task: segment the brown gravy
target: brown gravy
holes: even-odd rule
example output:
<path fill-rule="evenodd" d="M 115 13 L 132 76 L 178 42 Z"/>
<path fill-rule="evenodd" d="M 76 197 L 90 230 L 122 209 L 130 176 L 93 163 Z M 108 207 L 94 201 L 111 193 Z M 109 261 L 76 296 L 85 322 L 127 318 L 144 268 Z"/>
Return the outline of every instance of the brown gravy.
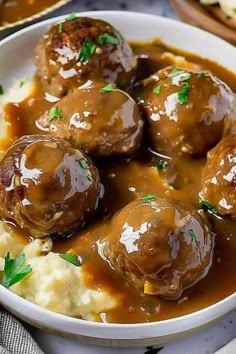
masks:
<path fill-rule="evenodd" d="M 54 252 L 67 252 L 69 249 L 82 257 L 87 276 L 86 281 L 88 287 L 104 289 L 117 298 L 119 306 L 111 311 L 101 315 L 97 320 L 102 321 L 121 323 L 128 323 L 147 322 L 167 319 L 183 315 L 199 310 L 217 302 L 236 291 L 236 224 L 230 220 L 212 216 L 212 221 L 216 235 L 216 243 L 212 266 L 207 277 L 185 292 L 178 301 L 169 301 L 152 296 L 142 295 L 111 269 L 109 264 L 102 258 L 103 240 L 107 234 L 109 220 L 110 216 L 129 202 L 151 192 L 161 197 L 168 197 L 183 201 L 194 207 L 198 208 L 198 194 L 201 188 L 201 173 L 205 163 L 204 159 L 171 156 L 175 166 L 166 172 L 159 172 L 155 166 L 161 158 L 157 153 L 153 153 L 146 144 L 140 151 L 130 158 L 113 158 L 95 161 L 100 171 L 106 194 L 106 199 L 101 208 L 104 212 L 96 217 L 96 221 L 72 237 L 54 243 Z M 186 59 L 201 65 L 202 69 L 209 70 L 223 80 L 236 92 L 236 76 L 221 66 L 210 61 L 188 53 L 184 53 L 155 41 L 151 43 L 131 42 L 134 52 L 140 56 L 138 77 L 147 76 L 162 67 L 169 65 L 168 59 L 161 59 L 161 55 L 167 51 L 180 55 L 184 55 Z M 7 137 L 1 144 L 5 148 L 11 144 L 14 140 L 25 134 L 42 133 L 35 126 L 35 119 L 53 104 L 44 100 L 44 94 L 37 82 L 35 89 L 31 97 L 18 104 L 10 103 L 5 108 L 6 119 L 10 124 Z"/>

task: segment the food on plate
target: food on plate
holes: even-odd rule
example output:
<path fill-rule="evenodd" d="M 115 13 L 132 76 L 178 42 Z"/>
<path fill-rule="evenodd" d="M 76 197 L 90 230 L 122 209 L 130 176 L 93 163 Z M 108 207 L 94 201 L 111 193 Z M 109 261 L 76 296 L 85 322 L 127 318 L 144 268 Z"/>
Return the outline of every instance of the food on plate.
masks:
<path fill-rule="evenodd" d="M 47 33 L 43 35 L 35 49 L 35 54 L 36 74 L 42 82 L 46 91 L 55 96 L 62 97 L 90 79 L 94 77 L 103 79 L 109 82 L 118 84 L 123 87 L 129 86 L 134 74 L 137 64 L 136 60 L 129 45 L 120 33 L 113 27 L 109 24 L 103 21 L 85 17 L 74 17 L 52 26 Z"/>
<path fill-rule="evenodd" d="M 212 5 L 219 4 L 221 8 L 225 13 L 227 15 L 232 18 L 236 19 L 236 5 L 235 0 L 200 0 L 201 3 L 207 5 Z"/>
<path fill-rule="evenodd" d="M 51 110 L 46 111 L 37 121 L 37 126 L 44 131 L 47 130 L 52 134 L 68 141 L 76 148 L 81 148 L 87 153 L 96 156 L 100 155 L 125 154 L 129 154 L 138 149 L 141 143 L 143 122 L 136 103 L 127 93 L 116 88 L 113 84 L 99 81 L 97 82 L 89 81 L 63 98 L 52 108 L 60 112 L 60 117 L 55 117 L 55 119 L 50 119 Z"/>
<path fill-rule="evenodd" d="M 2 218 L 12 220 L 31 235 L 36 238 L 41 238 L 53 234 L 60 235 L 69 234 L 78 228 L 85 220 L 86 216 L 97 208 L 100 192 L 99 174 L 96 168 L 84 152 L 73 148 L 66 142 L 60 139 L 54 137 L 39 135 L 25 136 L 15 142 L 7 151 L 0 162 L 0 214 Z"/>
<path fill-rule="evenodd" d="M 232 115 L 232 108 L 236 103 L 235 97 L 231 89 L 223 82 L 213 75 L 205 71 L 198 72 L 172 67 L 168 67 L 157 72 L 149 78 L 140 83 L 140 87 L 144 89 L 139 98 L 139 102 L 148 121 L 148 127 L 149 135 L 153 148 L 159 152 L 168 153 L 175 151 L 196 156 L 203 156 L 220 141 L 224 133 L 224 126 L 230 126 L 230 118 Z"/>
<path fill-rule="evenodd" d="M 200 215 L 197 211 L 188 209 L 178 203 L 153 197 L 148 200 L 137 200 L 126 205 L 118 214 L 114 216 L 110 233 L 107 238 L 107 245 L 104 252 L 114 268 L 126 278 L 136 287 L 146 294 L 157 295 L 170 299 L 174 299 L 179 298 L 183 290 L 191 286 L 206 275 L 211 265 L 212 253 L 214 239 L 209 225 L 205 218 Z"/>
<path fill-rule="evenodd" d="M 213 206 L 215 210 L 215 212 L 223 216 L 228 216 L 236 220 L 236 135 L 229 135 L 222 139 L 215 148 L 208 152 L 207 161 L 206 165 L 203 171 L 203 188 L 201 194 L 203 199 Z"/>
<path fill-rule="evenodd" d="M 100 20 L 81 18 L 73 14 L 53 25 L 39 41 L 36 48 L 36 76 L 18 78 L 12 87 L 10 81 L 0 82 L 0 216 L 0 282 L 5 287 L 26 299 L 52 311 L 82 319 L 110 323 L 139 323 L 157 321 L 182 316 L 207 307 L 223 299 L 236 291 L 236 256 L 236 239 L 234 189 L 236 106 L 235 102 L 236 82 L 235 74 L 207 59 L 169 47 L 159 40 L 127 42 L 112 26 Z"/>

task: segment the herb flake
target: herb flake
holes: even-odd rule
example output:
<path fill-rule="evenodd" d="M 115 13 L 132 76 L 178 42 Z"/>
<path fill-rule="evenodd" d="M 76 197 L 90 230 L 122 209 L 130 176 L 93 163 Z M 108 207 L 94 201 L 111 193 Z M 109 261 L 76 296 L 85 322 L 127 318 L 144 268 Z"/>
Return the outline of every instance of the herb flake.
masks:
<path fill-rule="evenodd" d="M 206 77 L 206 73 L 202 71 L 203 72 L 199 72 L 201 73 L 199 74 L 201 78 L 205 78 Z"/>
<path fill-rule="evenodd" d="M 161 86 L 159 85 L 153 89 L 153 93 L 158 94 L 160 94 L 161 90 Z"/>
<path fill-rule="evenodd" d="M 209 202 L 201 198 L 199 199 L 199 203 L 204 210 L 206 210 L 215 215 L 218 215 L 218 212 L 216 208 Z"/>
<path fill-rule="evenodd" d="M 77 17 L 76 13 L 72 12 L 74 13 L 71 13 L 67 18 L 66 16 L 65 21 L 71 21 L 77 18 L 78 16 Z"/>
<path fill-rule="evenodd" d="M 181 81 L 185 81 L 183 82 L 189 81 L 192 77 L 192 75 L 191 74 L 187 74 L 186 76 L 181 79 Z"/>
<path fill-rule="evenodd" d="M 170 74 L 169 74 L 166 76 L 172 78 L 177 76 L 181 74 L 183 74 L 186 72 L 183 70 L 179 70 L 174 66 Z"/>
<path fill-rule="evenodd" d="M 102 93 L 105 93 L 114 91 L 114 88 L 112 83 L 110 83 L 108 84 L 104 87 L 100 89 L 101 94 Z"/>
<path fill-rule="evenodd" d="M 64 254 L 59 254 L 59 257 L 68 262 L 78 267 L 81 266 L 81 262 L 77 255 L 70 253 L 66 253 Z"/>
<path fill-rule="evenodd" d="M 120 37 L 119 39 L 116 35 L 106 32 L 102 34 L 101 34 L 98 39 L 98 43 L 101 45 L 110 44 L 119 45 L 121 44 Z"/>
<path fill-rule="evenodd" d="M 199 244 L 199 241 L 198 241 L 195 233 L 193 229 L 189 229 L 189 234 L 192 239 L 193 239 L 196 244 L 197 248 Z"/>
<path fill-rule="evenodd" d="M 20 88 L 24 86 L 25 85 L 25 81 L 23 80 L 22 79 L 19 83 L 19 86 Z"/>
<path fill-rule="evenodd" d="M 60 108 L 56 106 L 55 106 L 53 107 L 52 107 L 49 114 L 49 118 L 48 118 L 50 122 L 55 119 L 62 119 L 62 113 Z"/>
<path fill-rule="evenodd" d="M 181 89 L 178 93 L 178 102 L 181 104 L 187 104 L 188 102 L 188 95 L 189 91 L 191 88 L 191 87 L 188 83 L 184 83 L 184 84 L 181 88 Z"/>
<path fill-rule="evenodd" d="M 150 201 L 155 200 L 156 196 L 156 194 L 147 194 L 146 196 L 139 198 L 141 201 Z"/>
<path fill-rule="evenodd" d="M 86 178 L 88 181 L 93 182 L 94 180 L 92 176 L 93 175 L 87 175 Z"/>
<path fill-rule="evenodd" d="M 89 60 L 89 59 L 95 52 L 97 47 L 96 46 L 90 38 L 86 38 L 83 44 L 83 45 L 80 50 L 79 55 L 79 59 L 81 62 L 85 62 Z"/>
<path fill-rule="evenodd" d="M 63 22 L 60 22 L 58 25 L 58 32 L 61 33 L 63 32 Z"/>
<path fill-rule="evenodd" d="M 159 170 L 163 170 L 165 168 L 167 168 L 165 167 L 169 164 L 165 161 L 161 160 L 156 164 L 156 168 Z"/>
<path fill-rule="evenodd" d="M 22 254 L 18 257 L 14 259 L 10 259 L 10 252 L 8 252 L 5 258 L 5 262 L 2 281 L 2 285 L 7 288 L 8 288 L 15 284 L 19 282 L 32 272 L 32 269 L 30 265 L 25 265 L 24 267 L 25 260 L 25 256 L 26 255 Z"/>
<path fill-rule="evenodd" d="M 87 161 L 85 160 L 87 159 L 81 158 L 79 161 L 80 166 L 84 169 L 89 169 L 89 165 Z"/>

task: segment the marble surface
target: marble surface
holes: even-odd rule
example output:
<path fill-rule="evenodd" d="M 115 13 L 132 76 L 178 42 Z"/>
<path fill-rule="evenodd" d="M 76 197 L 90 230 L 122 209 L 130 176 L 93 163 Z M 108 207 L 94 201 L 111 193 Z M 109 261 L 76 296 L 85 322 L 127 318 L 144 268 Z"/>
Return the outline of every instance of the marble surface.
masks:
<path fill-rule="evenodd" d="M 159 352 L 162 354 L 213 354 L 236 336 L 236 312 L 213 327 L 184 339 L 164 345 L 164 348 Z M 143 12 L 155 14 L 169 17 L 176 18 L 167 1 L 168 0 L 88 0 L 75 0 L 66 6 L 57 11 L 52 15 L 60 15 L 77 11 L 102 10 L 122 10 Z M 122 349 L 116 348 L 101 348 L 84 345 L 77 342 L 67 340 L 36 329 L 31 329 L 32 334 L 46 354 L 144 354 L 147 349 L 145 348 Z M 227 354 L 236 354 L 236 345 L 231 349 L 227 350 Z"/>

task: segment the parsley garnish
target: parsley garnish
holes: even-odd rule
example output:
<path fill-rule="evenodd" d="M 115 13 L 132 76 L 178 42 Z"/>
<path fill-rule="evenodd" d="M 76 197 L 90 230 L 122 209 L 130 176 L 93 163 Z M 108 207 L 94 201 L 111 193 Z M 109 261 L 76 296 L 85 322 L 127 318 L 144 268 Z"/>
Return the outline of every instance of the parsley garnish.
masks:
<path fill-rule="evenodd" d="M 22 280 L 24 278 L 33 271 L 30 265 L 27 265 L 23 266 L 23 265 L 25 261 L 25 256 L 26 255 L 22 254 L 20 256 L 15 259 L 11 259 L 10 256 L 10 252 L 8 252 L 5 258 L 5 262 L 2 281 L 2 285 L 7 288 L 8 288 Z"/>
<path fill-rule="evenodd" d="M 89 169 L 89 166 L 87 161 L 83 158 L 82 157 L 79 161 L 80 166 L 84 169 Z"/>
<path fill-rule="evenodd" d="M 93 182 L 94 180 L 92 176 L 93 175 L 87 175 L 86 178 L 88 181 Z"/>
<path fill-rule="evenodd" d="M 160 85 L 158 86 L 153 89 L 153 93 L 158 94 L 160 94 L 161 90 L 161 86 Z"/>
<path fill-rule="evenodd" d="M 189 232 L 189 234 L 191 237 L 195 242 L 197 246 L 199 245 L 199 241 L 197 240 L 196 235 L 193 229 L 190 229 Z"/>
<path fill-rule="evenodd" d="M 156 198 L 156 194 L 149 194 L 141 198 L 138 198 L 142 201 L 150 201 L 155 199 Z"/>
<path fill-rule="evenodd" d="M 81 262 L 77 255 L 75 255 L 71 253 L 68 253 L 64 254 L 59 254 L 59 258 L 60 257 L 65 260 L 69 262 L 70 263 L 71 263 L 76 266 L 81 266 Z"/>
<path fill-rule="evenodd" d="M 114 91 L 114 89 L 113 84 L 109 83 L 109 84 L 102 88 L 100 90 L 101 93 L 105 93 Z"/>
<path fill-rule="evenodd" d="M 186 76 L 181 79 L 181 81 L 189 81 L 192 77 L 192 75 L 191 74 L 187 74 Z"/>
<path fill-rule="evenodd" d="M 156 354 L 160 352 L 164 347 L 156 348 L 154 348 L 150 346 L 151 347 L 147 347 L 147 352 L 146 350 L 144 354 Z"/>
<path fill-rule="evenodd" d="M 103 45 L 107 44 L 111 44 L 120 45 L 121 43 L 120 39 L 116 36 L 113 34 L 106 32 L 102 34 L 101 34 L 98 39 L 99 44 Z"/>
<path fill-rule="evenodd" d="M 156 167 L 158 170 L 162 170 L 166 167 L 168 163 L 165 161 L 161 160 L 157 163 Z"/>
<path fill-rule="evenodd" d="M 202 71 L 203 72 L 199 72 L 201 73 L 199 74 L 201 78 L 205 78 L 206 77 L 206 73 Z"/>
<path fill-rule="evenodd" d="M 172 78 L 177 76 L 181 74 L 183 74 L 186 72 L 182 70 L 179 70 L 175 67 L 174 66 L 170 74 L 169 74 L 166 76 Z"/>
<path fill-rule="evenodd" d="M 88 61 L 91 56 L 93 55 L 96 50 L 97 47 L 96 46 L 92 41 L 90 38 L 86 38 L 81 49 L 80 48 L 79 56 L 79 60 L 82 62 Z"/>
<path fill-rule="evenodd" d="M 204 209 L 215 215 L 219 214 L 218 213 L 217 209 L 210 203 L 207 201 L 203 199 L 199 199 L 199 203 L 202 207 Z"/>
<path fill-rule="evenodd" d="M 49 115 L 49 121 L 52 121 L 54 119 L 62 119 L 62 116 L 61 109 L 56 106 L 55 106 L 51 108 Z"/>
<path fill-rule="evenodd" d="M 20 88 L 24 86 L 25 82 L 26 81 L 22 80 L 19 82 L 19 86 Z"/>
<path fill-rule="evenodd" d="M 58 25 L 58 32 L 61 33 L 63 32 L 63 22 L 60 22 Z"/>
<path fill-rule="evenodd" d="M 76 13 L 72 12 L 74 13 L 71 13 L 67 18 L 66 16 L 65 21 L 70 21 L 76 19 L 77 17 Z"/>
<path fill-rule="evenodd" d="M 181 88 L 181 89 L 178 93 L 178 101 L 180 104 L 184 104 L 188 103 L 188 95 L 189 91 L 191 88 L 191 87 L 188 83 L 184 83 L 184 84 Z"/>
<path fill-rule="evenodd" d="M 0 95 L 3 95 L 4 94 L 4 90 L 1 84 L 0 87 Z"/>

